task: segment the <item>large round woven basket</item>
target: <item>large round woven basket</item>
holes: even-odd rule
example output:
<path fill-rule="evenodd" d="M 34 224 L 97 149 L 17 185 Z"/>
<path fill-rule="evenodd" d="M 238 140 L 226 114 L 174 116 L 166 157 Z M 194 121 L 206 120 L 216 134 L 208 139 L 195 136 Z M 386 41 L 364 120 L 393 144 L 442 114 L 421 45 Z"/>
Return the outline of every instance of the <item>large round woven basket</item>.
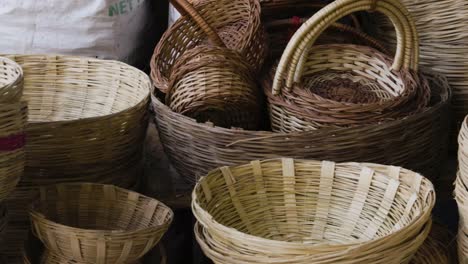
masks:
<path fill-rule="evenodd" d="M 137 193 L 110 185 L 92 184 L 63 184 L 41 188 L 40 197 L 33 205 L 30 213 L 31 217 L 33 232 L 54 254 L 64 258 L 86 263 L 132 263 L 141 258 L 157 244 L 168 228 L 173 218 L 173 213 L 168 207 L 156 200 Z"/>
<path fill-rule="evenodd" d="M 185 11 L 185 15 L 178 19 L 166 32 L 162 37 L 156 47 L 151 63 L 151 76 L 155 86 L 164 93 L 168 88 L 168 80 L 175 62 L 186 51 L 198 45 L 213 42 L 217 45 L 224 45 L 228 48 L 239 52 L 256 71 L 260 71 L 267 52 L 265 40 L 265 33 L 263 28 L 260 23 L 260 5 L 258 0 L 205 0 L 197 1 L 192 9 L 190 4 L 183 0 L 178 0 L 173 2 L 177 4 Z"/>
<path fill-rule="evenodd" d="M 279 157 L 316 158 L 338 161 L 356 161 L 398 165 L 417 171 L 428 177 L 436 177 L 442 168 L 441 164 L 446 158 L 445 153 L 448 122 L 448 103 L 450 99 L 450 90 L 444 77 L 427 75 L 431 82 L 432 98 L 431 103 L 425 111 L 401 120 L 391 121 L 376 125 L 364 125 L 352 128 L 325 129 L 321 130 L 295 133 L 274 133 L 267 131 L 253 131 L 223 128 L 204 123 L 198 123 L 192 119 L 172 111 L 153 94 L 152 102 L 155 113 L 155 120 L 158 128 L 160 139 L 171 162 L 179 173 L 189 182 L 194 183 L 200 176 L 204 175 L 210 170 L 221 166 L 241 164 L 253 160 Z"/>
<path fill-rule="evenodd" d="M 428 234 L 431 223 L 431 212 L 435 202 L 435 192 L 431 182 L 417 173 L 398 167 L 373 164 L 347 163 L 336 163 L 327 161 L 283 159 L 253 161 L 249 164 L 215 169 L 197 183 L 192 196 L 192 209 L 194 214 L 204 231 L 204 236 L 196 238 L 202 242 L 203 251 L 217 263 L 284 263 L 288 261 L 296 263 L 406 263 L 413 256 Z"/>
<path fill-rule="evenodd" d="M 147 75 L 133 67 L 120 62 L 78 57 L 38 55 L 9 56 L 22 66 L 25 75 L 24 98 L 28 103 L 29 113 L 27 130 L 28 142 L 26 149 L 28 153 L 24 181 L 34 184 L 51 183 L 51 180 L 64 181 L 84 181 L 89 177 L 129 167 L 141 159 L 143 142 L 147 126 L 146 111 L 151 84 Z"/>

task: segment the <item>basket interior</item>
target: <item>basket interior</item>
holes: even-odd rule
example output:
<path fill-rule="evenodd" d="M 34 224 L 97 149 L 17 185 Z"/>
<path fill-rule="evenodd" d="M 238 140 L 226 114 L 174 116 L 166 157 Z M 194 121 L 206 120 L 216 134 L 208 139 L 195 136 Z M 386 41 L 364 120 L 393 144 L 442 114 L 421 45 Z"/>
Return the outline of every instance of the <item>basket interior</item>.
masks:
<path fill-rule="evenodd" d="M 8 60 L 2 59 L 0 59 L 0 89 L 4 88 L 4 86 L 11 84 L 21 75 L 21 69 L 16 65 L 15 65 Z"/>
<path fill-rule="evenodd" d="M 321 174 L 324 169 L 320 162 L 306 163 L 295 161 L 295 176 L 291 176 L 291 172 L 284 173 L 281 161 L 262 162 L 261 167 L 248 165 L 231 168 L 230 173 L 214 170 L 198 184 L 195 190 L 197 197 L 196 201 L 214 220 L 223 225 L 251 235 L 273 240 L 314 244 L 326 243 L 331 244 L 343 244 L 367 241 L 384 236 L 409 224 L 420 216 L 425 206 L 423 198 L 408 186 L 381 174 L 374 173 L 367 190 L 361 176 L 363 172 L 362 166 L 346 164 L 336 164 L 334 175 L 326 179 Z M 411 196 L 416 194 L 418 198 L 411 208 L 409 214 L 404 213 Z M 390 199 L 392 193 L 395 192 L 394 198 Z M 234 175 L 229 179 L 229 174 Z"/>
<path fill-rule="evenodd" d="M 330 45 L 326 46 L 313 47 L 309 55 L 304 70 L 304 80 L 305 88 L 314 89 L 314 85 L 321 84 L 320 87 L 324 90 L 337 87 L 337 83 L 332 80 L 337 79 L 350 80 L 355 84 L 353 88 L 359 90 L 361 99 L 356 101 L 356 96 L 353 100 L 357 103 L 367 103 L 369 95 L 373 96 L 381 101 L 385 101 L 396 97 L 408 91 L 408 84 L 404 82 L 403 72 L 391 70 L 392 60 L 386 56 L 371 48 L 366 48 L 362 46 L 346 45 L 336 46 Z M 337 101 L 343 101 L 344 96 L 332 97 L 328 96 L 328 99 L 334 99 Z M 362 96 L 364 91 L 368 96 Z M 323 92 L 323 94 L 331 94 L 328 92 Z"/>
<path fill-rule="evenodd" d="M 25 75 L 24 86 L 24 99 L 28 102 L 30 122 L 44 122 L 74 120 L 102 116 L 117 113 L 132 107 L 140 103 L 148 96 L 150 84 L 147 76 L 138 70 L 121 62 L 72 57 L 50 56 L 18 56 L 14 58 L 22 67 Z"/>
<path fill-rule="evenodd" d="M 111 186 L 103 187 L 100 185 L 69 185 L 69 187 L 60 187 L 59 184 L 57 188 L 52 187 L 48 188 L 40 201 L 34 204 L 34 210 L 45 217 L 49 221 L 71 227 L 92 230 L 102 230 L 135 231 L 147 228 L 160 226 L 168 223 L 172 216 L 170 209 L 156 200 L 122 189 Z"/>

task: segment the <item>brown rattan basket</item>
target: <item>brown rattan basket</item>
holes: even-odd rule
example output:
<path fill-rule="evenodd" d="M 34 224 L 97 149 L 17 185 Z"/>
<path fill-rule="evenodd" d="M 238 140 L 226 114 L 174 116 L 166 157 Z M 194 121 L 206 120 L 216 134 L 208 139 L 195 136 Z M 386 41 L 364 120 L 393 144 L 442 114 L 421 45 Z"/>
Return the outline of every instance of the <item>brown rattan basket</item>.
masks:
<path fill-rule="evenodd" d="M 198 1 L 192 7 L 186 0 L 177 0 L 172 2 L 186 15 L 176 21 L 164 34 L 156 47 L 151 63 L 151 76 L 154 83 L 155 87 L 165 93 L 168 88 L 168 80 L 175 62 L 182 55 L 188 50 L 201 44 L 208 44 L 213 41 L 215 45 L 224 45 L 228 48 L 239 52 L 252 67 L 255 71 L 260 71 L 267 53 L 265 38 L 265 33 L 260 21 L 260 5 L 258 0 L 206 0 Z"/>
<path fill-rule="evenodd" d="M 197 183 L 192 196 L 192 210 L 203 231 L 203 235 L 197 234 L 197 238 L 206 254 L 216 263 L 299 263 L 407 263 L 412 257 L 429 233 L 431 222 L 431 212 L 435 202 L 435 192 L 431 182 L 417 173 L 398 167 L 373 164 L 349 163 L 337 163 L 326 161 L 283 159 L 256 161 L 243 165 L 215 169 Z"/>
<path fill-rule="evenodd" d="M 56 255 L 77 261 L 91 263 L 132 263 L 141 258 L 156 245 L 167 230 L 173 218 L 173 213 L 168 207 L 156 200 L 137 193 L 110 185 L 92 184 L 62 184 L 53 186 L 41 188 L 39 199 L 33 203 L 30 214 L 34 234 Z"/>
<path fill-rule="evenodd" d="M 445 152 L 449 117 L 448 112 L 448 104 L 450 100 L 450 89 L 444 77 L 427 74 L 432 91 L 432 99 L 427 109 L 422 112 L 400 120 L 391 121 L 380 124 L 364 125 L 351 128 L 324 129 L 313 131 L 294 133 L 274 133 L 267 131 L 253 131 L 221 128 L 205 123 L 199 123 L 195 120 L 172 111 L 153 94 L 152 102 L 155 113 L 155 120 L 158 128 L 160 139 L 171 162 L 184 179 L 192 183 L 212 169 L 223 166 L 241 164 L 253 160 L 279 157 L 316 158 L 338 161 L 356 161 L 398 165 L 417 171 L 428 177 L 435 178 L 441 172 L 443 163 L 446 158 Z"/>
<path fill-rule="evenodd" d="M 237 127 L 254 130 L 259 126 L 261 99 L 260 93 L 251 68 L 237 52 L 222 47 L 198 46 L 186 52 L 179 58 L 170 77 L 169 88 L 166 94 L 166 104 L 175 112 L 194 118 L 200 122 L 211 122 L 218 126 L 227 127 Z"/>
<path fill-rule="evenodd" d="M 397 1 L 379 1 L 375 8 L 391 17 L 396 16 L 395 25 L 399 30 L 399 48 L 394 60 L 372 48 L 344 44 L 316 46 L 310 47 L 322 32 L 338 19 L 356 11 L 373 10 L 369 0 L 358 1 L 340 0 L 332 3 L 318 12 L 306 22 L 301 27 L 293 36 L 281 58 L 274 77 L 272 87 L 266 84 L 264 89 L 268 97 L 272 127 L 274 131 L 288 132 L 310 130 L 333 126 L 346 127 L 364 123 L 377 123 L 400 118 L 419 112 L 428 104 L 429 90 L 426 79 L 416 74 L 417 66 L 418 42 L 412 22 L 403 6 Z"/>

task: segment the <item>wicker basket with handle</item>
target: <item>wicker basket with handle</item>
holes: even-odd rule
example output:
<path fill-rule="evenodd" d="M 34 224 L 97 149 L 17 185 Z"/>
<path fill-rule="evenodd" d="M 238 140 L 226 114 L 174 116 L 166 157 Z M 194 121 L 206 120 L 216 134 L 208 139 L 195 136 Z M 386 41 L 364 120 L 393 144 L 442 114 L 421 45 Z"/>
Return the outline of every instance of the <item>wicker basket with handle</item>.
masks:
<path fill-rule="evenodd" d="M 399 29 L 399 48 L 393 61 L 376 50 L 366 47 L 340 44 L 336 45 L 311 46 L 323 31 L 338 19 L 356 11 L 372 10 L 372 1 L 351 1 L 335 1 L 318 12 L 300 27 L 291 39 L 278 65 L 270 93 L 268 86 L 264 87 L 268 96 L 273 130 L 285 132 L 316 129 L 332 126 L 341 126 L 348 127 L 363 123 L 376 123 L 399 118 L 419 112 L 428 104 L 429 90 L 426 79 L 416 74 L 418 50 L 417 36 L 412 22 L 403 6 L 397 1 L 378 1 L 375 8 L 394 19 L 395 27 Z"/>
<path fill-rule="evenodd" d="M 297 160 L 285 158 L 271 160 L 253 161 L 248 164 L 215 169 L 197 183 L 192 196 L 192 210 L 200 225 L 203 235 L 197 237 L 205 253 L 217 263 L 323 263 L 407 263 L 428 235 L 431 224 L 431 212 L 435 202 L 435 192 L 431 182 L 417 173 L 398 167 L 374 164 L 321 162 L 313 160 Z"/>
<path fill-rule="evenodd" d="M 42 188 L 38 200 L 34 202 L 30 213 L 33 232 L 45 245 L 49 249 L 59 256 L 81 262 L 96 263 L 132 263 L 143 257 L 146 253 L 156 245 L 167 230 L 173 218 L 173 213 L 168 207 L 156 200 L 137 193 L 110 185 L 92 184 L 63 184 Z"/>
<path fill-rule="evenodd" d="M 166 104 L 175 112 L 194 118 L 200 122 L 208 121 L 222 127 L 237 127 L 254 130 L 258 128 L 260 116 L 261 97 L 251 68 L 237 52 L 222 47 L 198 46 L 186 52 L 179 58 L 170 77 L 169 88 L 166 94 Z"/>
<path fill-rule="evenodd" d="M 168 88 L 168 80 L 175 62 L 186 51 L 201 44 L 208 44 L 213 43 L 218 46 L 223 45 L 230 49 L 238 51 L 256 71 L 260 71 L 266 55 L 266 47 L 264 30 L 260 22 L 260 5 L 258 0 L 209 0 L 197 1 L 193 6 L 185 0 L 174 0 L 173 3 L 185 14 L 171 26 L 163 36 L 156 47 L 151 63 L 151 76 L 155 86 L 164 93 Z"/>

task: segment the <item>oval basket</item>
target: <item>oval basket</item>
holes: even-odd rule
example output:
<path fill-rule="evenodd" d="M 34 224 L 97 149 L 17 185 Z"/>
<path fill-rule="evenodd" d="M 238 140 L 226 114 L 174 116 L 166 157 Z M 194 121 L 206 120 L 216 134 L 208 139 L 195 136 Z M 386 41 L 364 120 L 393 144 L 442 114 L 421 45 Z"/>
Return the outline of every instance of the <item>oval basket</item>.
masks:
<path fill-rule="evenodd" d="M 205 253 L 217 263 L 300 263 L 404 263 L 412 257 L 429 233 L 431 222 L 431 212 L 435 202 L 435 192 L 431 182 L 417 173 L 398 167 L 373 164 L 347 163 L 337 163 L 326 161 L 283 159 L 253 161 L 249 164 L 215 169 L 197 183 L 192 195 L 192 210 L 204 232 L 203 237 L 197 236 Z"/>
<path fill-rule="evenodd" d="M 151 76 L 154 83 L 155 87 L 165 93 L 168 88 L 168 80 L 175 62 L 186 51 L 201 44 L 207 44 L 209 38 L 218 45 L 225 45 L 227 48 L 238 51 L 257 72 L 260 71 L 267 53 L 264 28 L 260 25 L 260 5 L 258 0 L 224 0 L 212 1 L 208 0 L 198 1 L 193 6 L 182 0 L 173 1 L 185 14 L 174 23 L 163 35 L 155 49 L 151 62 Z"/>
<path fill-rule="evenodd" d="M 435 178 L 441 169 L 441 164 L 446 158 L 445 152 L 447 135 L 448 119 L 448 103 L 450 99 L 450 89 L 444 77 L 427 74 L 429 79 L 433 97 L 428 108 L 422 112 L 401 120 L 391 121 L 376 125 L 365 125 L 349 128 L 327 129 L 296 133 L 274 133 L 266 131 L 251 131 L 236 129 L 227 129 L 204 123 L 198 123 L 194 120 L 172 111 L 153 94 L 152 103 L 155 113 L 155 120 L 158 128 L 160 139 L 171 162 L 184 179 L 192 183 L 212 169 L 223 166 L 241 164 L 253 160 L 280 157 L 311 158 L 320 158 L 339 162 L 350 161 L 370 162 L 402 166 L 420 172 L 425 176 Z"/>
<path fill-rule="evenodd" d="M 141 258 L 156 245 L 167 230 L 173 218 L 173 213 L 168 207 L 156 200 L 137 193 L 110 185 L 92 184 L 62 184 L 41 188 L 40 198 L 33 204 L 30 214 L 32 223 L 33 233 L 44 243 L 46 247 L 57 255 L 77 261 L 92 263 L 129 263 L 134 262 Z"/>
<path fill-rule="evenodd" d="M 26 132 L 28 136 L 26 171 L 23 180 L 29 184 L 50 184 L 67 181 L 82 181 L 111 172 L 117 172 L 132 166 L 141 159 L 143 143 L 147 125 L 146 120 L 146 112 L 151 84 L 147 75 L 135 68 L 120 62 L 68 56 L 30 55 L 11 55 L 10 57 L 22 66 L 25 75 L 24 98 L 28 103 L 29 114 Z"/>
<path fill-rule="evenodd" d="M 377 123 L 388 120 L 401 118 L 419 112 L 427 105 L 429 98 L 429 88 L 425 79 L 416 75 L 418 54 L 418 41 L 412 22 L 408 17 L 408 12 L 396 0 L 378 1 L 374 8 L 368 0 L 359 1 L 339 0 L 328 5 L 315 14 L 299 28 L 288 44 L 277 67 L 272 86 L 268 85 L 264 87 L 268 96 L 273 131 L 289 132 L 318 129 L 325 127 L 347 127 L 365 123 Z M 399 43 L 398 50 L 393 61 L 385 55 L 372 48 L 341 44 L 312 46 L 321 33 L 339 19 L 356 11 L 371 11 L 377 10 L 391 17 L 399 33 L 398 37 Z"/>

